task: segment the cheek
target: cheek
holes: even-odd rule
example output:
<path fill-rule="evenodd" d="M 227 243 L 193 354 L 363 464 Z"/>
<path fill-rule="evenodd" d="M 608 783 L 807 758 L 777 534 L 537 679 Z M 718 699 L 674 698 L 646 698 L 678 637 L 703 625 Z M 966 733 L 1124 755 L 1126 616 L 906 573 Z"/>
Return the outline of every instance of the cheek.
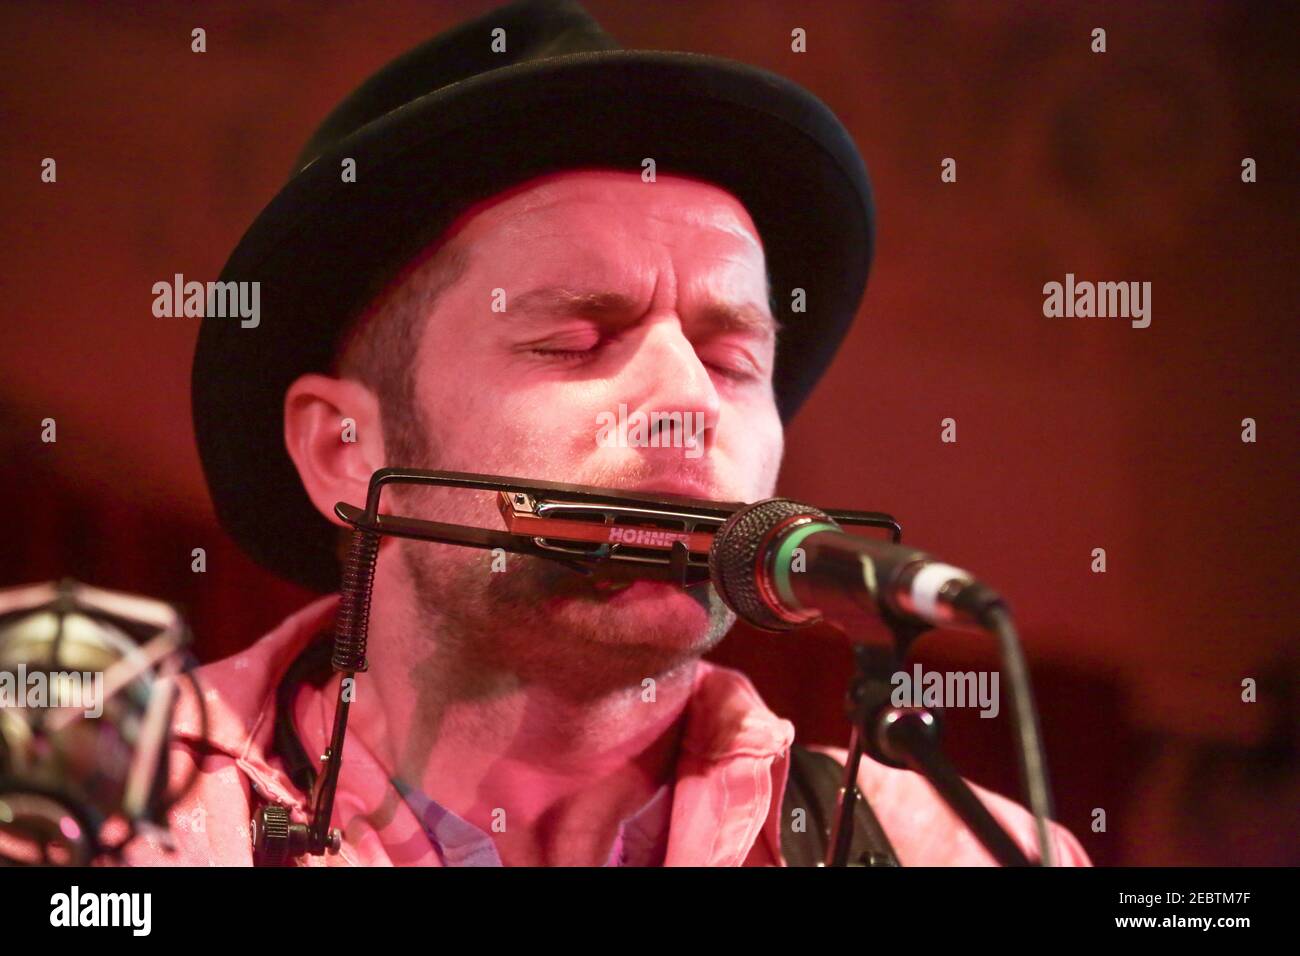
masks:
<path fill-rule="evenodd" d="M 489 398 L 493 415 L 505 432 L 531 445 L 558 449 L 594 443 L 597 413 L 610 405 L 605 391 L 591 383 L 574 382 L 556 383 L 503 383 L 495 395 Z"/>
<path fill-rule="evenodd" d="M 774 409 L 766 420 L 763 428 L 756 430 L 756 436 L 754 440 L 756 457 L 755 474 L 759 484 L 753 491 L 757 497 L 768 497 L 775 493 L 776 482 L 782 461 L 784 449 L 784 430 Z"/>
<path fill-rule="evenodd" d="M 443 468 L 511 474 L 538 473 L 542 464 L 553 463 L 544 472 L 554 474 L 557 464 L 580 462 L 595 449 L 596 415 L 602 403 L 587 390 L 570 383 L 562 387 L 523 386 L 486 373 L 443 382 L 441 387 L 426 390 L 424 407 L 430 428 L 451 463 Z"/>
<path fill-rule="evenodd" d="M 719 427 L 717 452 L 720 462 L 724 462 L 741 483 L 740 489 L 747 501 L 772 496 L 784 451 L 784 430 L 774 404 L 770 399 L 724 407 Z"/>

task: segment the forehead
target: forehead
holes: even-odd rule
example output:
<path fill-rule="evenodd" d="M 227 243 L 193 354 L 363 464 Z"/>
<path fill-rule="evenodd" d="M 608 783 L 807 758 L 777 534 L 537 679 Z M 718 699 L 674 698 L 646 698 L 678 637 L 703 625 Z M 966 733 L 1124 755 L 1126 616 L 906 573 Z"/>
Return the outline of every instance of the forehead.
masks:
<path fill-rule="evenodd" d="M 514 245 L 522 241 L 549 241 L 555 254 L 585 247 L 600 251 L 621 243 L 650 243 L 666 246 L 680 252 L 723 258 L 737 263 L 764 264 L 762 242 L 751 218 L 739 199 L 717 185 L 688 177 L 662 174 L 652 183 L 643 182 L 639 173 L 619 170 L 568 170 L 530 180 L 469 209 L 448 232 L 478 248 Z"/>

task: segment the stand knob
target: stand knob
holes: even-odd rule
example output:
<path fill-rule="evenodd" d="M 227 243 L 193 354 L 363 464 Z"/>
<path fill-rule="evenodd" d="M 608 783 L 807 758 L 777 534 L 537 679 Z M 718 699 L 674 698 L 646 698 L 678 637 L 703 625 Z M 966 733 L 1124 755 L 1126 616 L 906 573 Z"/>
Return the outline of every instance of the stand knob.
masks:
<path fill-rule="evenodd" d="M 288 808 L 278 804 L 269 804 L 262 807 L 252 819 L 251 836 L 255 866 L 284 866 L 290 857 L 300 854 L 306 841 L 307 829 L 305 825 L 291 823 Z"/>

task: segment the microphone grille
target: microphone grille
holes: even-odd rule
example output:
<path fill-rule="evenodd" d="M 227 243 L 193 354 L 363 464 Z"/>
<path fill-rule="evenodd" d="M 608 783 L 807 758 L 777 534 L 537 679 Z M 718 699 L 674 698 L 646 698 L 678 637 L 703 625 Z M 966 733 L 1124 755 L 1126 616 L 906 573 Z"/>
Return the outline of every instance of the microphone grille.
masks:
<path fill-rule="evenodd" d="M 716 532 L 709 554 L 710 575 L 715 589 L 725 604 L 747 623 L 767 630 L 789 630 L 801 625 L 786 621 L 777 615 L 762 598 L 757 585 L 758 575 L 765 572 L 758 567 L 760 549 L 770 533 L 784 521 L 800 514 L 829 521 L 828 516 L 817 508 L 787 499 L 773 498 L 745 506 L 733 513 Z"/>

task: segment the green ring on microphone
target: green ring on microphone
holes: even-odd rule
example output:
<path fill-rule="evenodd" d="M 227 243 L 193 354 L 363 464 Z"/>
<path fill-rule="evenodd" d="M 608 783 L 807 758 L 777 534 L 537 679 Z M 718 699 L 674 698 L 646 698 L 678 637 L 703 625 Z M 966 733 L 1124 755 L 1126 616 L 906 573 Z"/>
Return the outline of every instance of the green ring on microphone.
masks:
<path fill-rule="evenodd" d="M 791 608 L 798 608 L 800 603 L 793 593 L 790 577 L 794 550 L 798 548 L 804 539 L 814 533 L 839 530 L 838 525 L 816 520 L 800 526 L 784 537 L 775 557 L 774 576 L 778 597 L 785 606 Z"/>

